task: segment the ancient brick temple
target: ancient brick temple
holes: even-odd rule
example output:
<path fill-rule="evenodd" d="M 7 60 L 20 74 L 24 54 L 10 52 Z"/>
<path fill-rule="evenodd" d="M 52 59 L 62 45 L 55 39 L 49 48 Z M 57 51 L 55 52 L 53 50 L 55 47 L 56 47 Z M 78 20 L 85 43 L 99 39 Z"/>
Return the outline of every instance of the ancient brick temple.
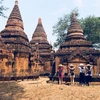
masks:
<path fill-rule="evenodd" d="M 30 42 L 30 44 L 32 48 L 32 57 L 33 59 L 31 61 L 31 66 L 35 71 L 38 67 L 41 71 L 50 72 L 51 72 L 51 61 L 52 47 L 47 40 L 47 36 L 42 24 L 41 17 L 40 19 L 39 17 L 37 26 L 33 34 L 32 39 Z"/>
<path fill-rule="evenodd" d="M 8 76 L 12 74 L 12 70 L 13 56 L 13 52 L 10 50 L 8 48 L 4 43 L 2 38 L 1 37 L 0 35 L 0 76 Z"/>
<path fill-rule="evenodd" d="M 23 21 L 22 19 L 18 5 L 18 1 L 16 0 L 15 3 L 14 7 L 8 19 L 5 29 L 0 32 L 0 76 L 25 76 L 33 75 L 44 73 L 51 73 L 51 71 L 54 72 L 55 69 L 56 69 L 57 72 L 57 68 L 60 63 L 64 64 L 66 66 L 66 70 L 68 71 L 68 67 L 71 63 L 72 64 L 76 67 L 75 72 L 77 75 L 79 72 L 78 67 L 80 63 L 82 63 L 86 65 L 87 63 L 91 63 L 93 66 L 93 73 L 95 74 L 100 73 L 100 51 L 96 50 L 93 49 L 92 44 L 91 42 L 87 41 L 85 37 L 84 36 L 83 31 L 78 22 L 74 13 L 73 13 L 72 17 L 72 21 L 67 33 L 65 41 L 61 44 L 59 49 L 58 50 L 54 56 L 54 50 L 53 52 L 52 47 L 49 43 L 47 39 L 47 36 L 42 24 L 41 18 L 38 19 L 38 23 L 32 37 L 32 39 L 29 43 L 27 36 L 24 31 Z M 53 65 L 53 60 L 55 56 L 55 60 L 54 65 L 56 64 L 56 68 L 54 69 L 53 71 L 51 65 Z"/>
<path fill-rule="evenodd" d="M 52 51 L 52 47 L 47 40 L 47 36 L 42 25 L 41 19 L 39 18 L 37 26 L 35 30 L 31 41 L 29 43 L 29 41 L 26 34 L 25 35 L 24 29 L 23 22 L 18 5 L 18 1 L 16 0 L 15 3 L 14 7 L 9 17 L 6 25 L 4 30 L 2 30 L 0 34 L 2 37 L 2 39 L 0 37 L 0 42 L 2 45 L 0 49 L 0 55 L 3 55 L 1 56 L 0 57 L 0 68 L 2 72 L 6 75 L 7 73 L 11 73 L 11 75 L 16 76 L 23 76 L 34 75 L 47 72 L 51 72 L 51 67 Z M 3 44 L 5 44 L 4 48 L 3 49 Z M 1 41 L 1 40 L 3 39 L 3 41 Z M 14 56 L 11 56 L 12 55 Z"/>
<path fill-rule="evenodd" d="M 27 72 L 29 65 L 28 67 L 29 63 L 29 56 L 31 49 L 30 44 L 29 46 L 29 41 L 26 34 L 25 35 L 23 24 L 22 18 L 20 13 L 18 5 L 18 1 L 16 0 L 15 3 L 14 7 L 9 17 L 6 25 L 4 30 L 1 31 L 1 35 L 3 39 L 5 44 L 8 46 L 9 50 L 12 50 L 13 51 L 14 59 L 12 66 L 13 70 L 14 73 L 19 76 L 19 75 L 23 75 L 23 76 L 28 74 Z"/>
<path fill-rule="evenodd" d="M 73 13 L 72 16 L 72 20 L 71 24 L 68 29 L 67 35 L 65 41 L 66 42 L 63 42 L 60 46 L 58 50 L 55 54 L 56 68 L 56 72 L 57 70 L 57 68 L 60 63 L 64 64 L 66 66 L 66 70 L 68 71 L 68 67 L 71 63 L 72 64 L 76 67 L 75 72 L 77 75 L 79 72 L 79 71 L 78 67 L 80 63 L 83 63 L 85 66 L 87 63 L 91 63 L 93 66 L 93 73 L 95 74 L 100 73 L 100 51 L 96 50 L 93 49 L 92 44 L 91 42 L 87 41 L 85 37 L 84 36 L 83 31 L 76 18 L 75 13 Z"/>

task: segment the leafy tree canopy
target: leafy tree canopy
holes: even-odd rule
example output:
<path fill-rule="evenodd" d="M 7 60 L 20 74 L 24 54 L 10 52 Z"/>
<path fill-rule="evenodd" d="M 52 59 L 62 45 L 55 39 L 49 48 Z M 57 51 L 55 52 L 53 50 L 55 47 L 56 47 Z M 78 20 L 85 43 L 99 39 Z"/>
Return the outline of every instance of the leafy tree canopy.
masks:
<path fill-rule="evenodd" d="M 88 41 L 92 41 L 92 44 L 93 42 L 95 48 L 100 48 L 100 43 L 99 45 L 100 41 L 100 18 L 93 16 L 89 16 L 87 17 L 83 19 L 84 18 L 78 19 L 78 20 L 80 24 L 82 27 L 84 34 Z M 58 47 L 65 39 L 66 37 L 68 28 L 71 22 L 71 18 L 72 12 L 75 12 L 76 13 L 76 17 L 80 16 L 79 15 L 77 8 L 75 9 L 69 14 L 64 15 L 63 17 L 59 18 L 58 22 L 53 26 L 53 35 L 56 35 L 57 38 L 55 44 L 54 42 L 54 47 Z"/>
<path fill-rule="evenodd" d="M 84 19 L 83 20 L 82 22 L 81 20 L 81 25 L 83 29 L 84 33 L 84 34 L 86 37 L 88 41 L 92 41 L 93 44 L 98 43 L 100 43 L 100 18 L 93 16 L 89 16 Z"/>
<path fill-rule="evenodd" d="M 79 14 L 78 13 L 78 9 L 77 8 L 73 10 L 70 14 L 67 14 L 62 17 L 59 18 L 57 23 L 53 26 L 53 35 L 56 35 L 57 38 L 55 44 L 54 42 L 54 47 L 58 47 L 65 39 L 66 38 L 67 30 L 69 27 L 71 20 L 71 18 L 72 12 L 75 12 L 77 17 Z"/>
<path fill-rule="evenodd" d="M 9 8 L 4 7 L 2 3 L 3 3 L 4 0 L 0 0 L 0 16 L 5 17 L 6 17 L 4 13 L 4 11 L 8 9 Z"/>

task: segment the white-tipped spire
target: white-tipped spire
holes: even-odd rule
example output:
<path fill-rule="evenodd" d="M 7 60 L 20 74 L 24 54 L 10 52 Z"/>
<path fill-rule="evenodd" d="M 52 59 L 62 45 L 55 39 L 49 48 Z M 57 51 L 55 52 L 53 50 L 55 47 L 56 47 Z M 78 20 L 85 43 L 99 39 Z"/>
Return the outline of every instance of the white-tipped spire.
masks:
<path fill-rule="evenodd" d="M 18 5 L 18 0 L 15 0 L 15 5 Z"/>

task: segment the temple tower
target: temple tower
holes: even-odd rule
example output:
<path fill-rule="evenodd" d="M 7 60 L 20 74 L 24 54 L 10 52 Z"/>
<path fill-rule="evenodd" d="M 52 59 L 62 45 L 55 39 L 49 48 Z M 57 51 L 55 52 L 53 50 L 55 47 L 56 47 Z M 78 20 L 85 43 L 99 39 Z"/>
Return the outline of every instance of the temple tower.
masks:
<path fill-rule="evenodd" d="M 3 39 L 5 44 L 9 47 L 10 50 L 13 50 L 14 54 L 14 62 L 13 67 L 16 73 L 16 75 L 20 76 L 21 75 L 24 73 L 23 77 L 26 73 L 27 74 L 28 67 L 29 63 L 29 58 L 30 48 L 29 41 L 26 34 L 25 35 L 24 29 L 23 22 L 20 12 L 18 5 L 18 1 L 16 0 L 15 3 L 14 7 L 9 17 L 6 25 L 4 30 L 1 31 L 1 35 Z"/>
<path fill-rule="evenodd" d="M 30 44 L 32 48 L 32 54 L 34 54 L 34 57 L 37 58 L 38 58 L 39 64 L 40 65 L 44 68 L 42 70 L 46 72 L 51 72 L 51 66 L 50 62 L 52 47 L 47 40 L 47 36 L 42 24 L 41 17 L 40 19 L 39 17 L 37 26 L 33 34 L 32 39 L 30 42 Z M 37 57 L 35 56 L 37 53 Z M 42 68 L 40 67 L 38 66 L 38 68 Z"/>
<path fill-rule="evenodd" d="M 100 51 L 94 50 L 92 46 L 92 43 L 86 40 L 86 38 L 84 36 L 83 31 L 76 18 L 75 12 L 74 14 L 73 12 L 72 17 L 71 24 L 68 29 L 65 41 L 61 44 L 58 50 L 55 54 L 56 66 L 56 71 L 57 69 L 57 65 L 58 67 L 59 63 L 65 64 L 68 72 L 68 67 L 71 63 L 72 64 L 76 67 L 75 72 L 77 75 L 79 72 L 78 67 L 80 63 L 83 63 L 85 66 L 87 63 L 91 63 L 94 67 L 93 66 L 94 70 L 94 74 L 95 73 L 97 72 L 96 67 L 97 69 L 97 59 L 100 55 Z"/>

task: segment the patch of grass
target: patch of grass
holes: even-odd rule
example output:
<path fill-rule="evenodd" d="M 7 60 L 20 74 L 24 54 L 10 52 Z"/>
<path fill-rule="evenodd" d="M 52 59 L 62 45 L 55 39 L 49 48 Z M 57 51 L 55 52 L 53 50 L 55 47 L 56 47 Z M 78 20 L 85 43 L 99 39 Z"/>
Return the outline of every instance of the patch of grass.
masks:
<path fill-rule="evenodd" d="M 4 82 L 0 83 L 0 100 L 17 100 L 19 98 L 20 98 L 24 91 L 22 87 L 21 87 L 15 82 Z M 15 98 L 17 95 L 17 99 L 15 99 Z"/>

